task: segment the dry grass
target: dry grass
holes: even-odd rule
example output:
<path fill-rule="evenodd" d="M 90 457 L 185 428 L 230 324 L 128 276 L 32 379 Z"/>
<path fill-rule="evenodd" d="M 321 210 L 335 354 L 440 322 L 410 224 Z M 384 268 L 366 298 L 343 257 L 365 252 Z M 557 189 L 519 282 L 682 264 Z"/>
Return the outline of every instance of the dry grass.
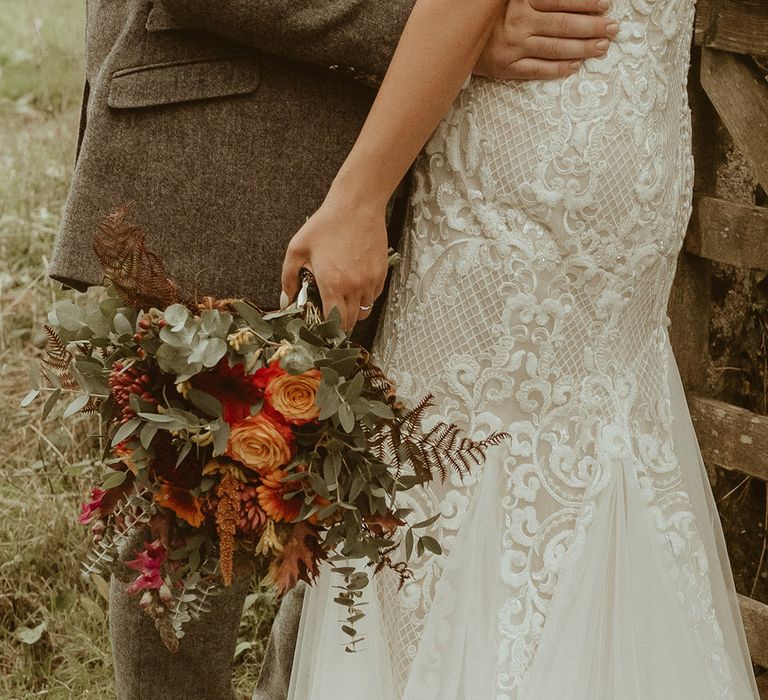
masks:
<path fill-rule="evenodd" d="M 71 175 L 82 82 L 83 6 L 81 0 L 0 0 L 0 317 L 0 432 L 3 458 L 0 475 L 0 699 L 57 698 L 105 698 L 114 697 L 105 600 L 93 586 L 79 577 L 80 562 L 87 548 L 87 532 L 75 522 L 80 502 L 94 480 L 90 435 L 99 429 L 93 418 L 62 421 L 62 405 L 43 421 L 39 402 L 23 410 L 18 405 L 29 386 L 45 341 L 41 328 L 53 300 L 69 295 L 44 274 Z M 257 674 L 272 612 L 266 597 L 253 597 L 243 616 L 235 684 L 242 695 L 249 695 Z M 19 636 L 41 624 L 39 640 L 26 644 Z"/>

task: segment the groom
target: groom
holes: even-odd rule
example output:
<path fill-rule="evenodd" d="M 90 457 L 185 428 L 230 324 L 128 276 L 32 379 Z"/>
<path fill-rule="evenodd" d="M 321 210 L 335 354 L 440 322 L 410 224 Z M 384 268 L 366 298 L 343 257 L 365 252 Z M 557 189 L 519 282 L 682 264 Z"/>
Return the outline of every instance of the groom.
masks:
<path fill-rule="evenodd" d="M 148 231 L 150 247 L 160 255 L 184 295 L 247 296 L 265 307 L 274 307 L 279 299 L 282 256 L 289 239 L 321 202 L 363 122 L 415 0 L 87 0 L 86 79 L 75 173 L 48 271 L 49 276 L 79 290 L 101 282 L 101 272 L 90 243 L 94 225 L 119 204 L 135 201 L 130 220 Z M 110 622 L 118 698 L 221 700 L 234 697 L 230 681 L 234 645 L 248 577 L 244 574 L 227 594 L 215 599 L 213 612 L 198 623 L 191 623 L 176 655 L 167 653 L 150 621 L 124 592 L 125 583 L 113 577 L 110 600 Z M 569 72 L 572 61 L 603 53 L 599 42 L 609 36 L 607 20 L 595 14 L 608 8 L 596 0 L 511 0 L 475 72 L 499 79 L 554 78 Z M 286 696 L 302 595 L 301 587 L 285 598 L 272 631 L 261 680 L 254 697 L 260 700 L 277 700 Z M 376 314 L 357 329 L 360 341 L 371 340 Z M 397 234 L 404 197 L 394 207 L 393 233 Z"/>

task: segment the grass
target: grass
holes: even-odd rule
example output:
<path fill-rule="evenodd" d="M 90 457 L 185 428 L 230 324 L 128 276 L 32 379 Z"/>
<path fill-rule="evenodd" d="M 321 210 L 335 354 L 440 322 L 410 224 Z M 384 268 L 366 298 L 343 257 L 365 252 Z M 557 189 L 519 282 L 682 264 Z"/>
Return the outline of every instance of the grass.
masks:
<path fill-rule="evenodd" d="M 39 402 L 25 409 L 19 407 L 46 342 L 41 327 L 54 300 L 71 295 L 44 274 L 72 173 L 83 75 L 84 7 L 80 0 L 0 0 L 0 393 L 0 435 L 3 458 L 0 475 L 0 700 L 36 698 L 114 698 L 110 649 L 106 617 L 106 600 L 95 586 L 79 577 L 80 563 L 88 549 L 87 530 L 75 523 L 80 504 L 95 479 L 91 434 L 99 432 L 94 417 L 62 420 L 63 402 L 43 421 Z M 242 618 L 235 681 L 238 692 L 249 697 L 257 676 L 273 611 L 266 596 L 253 595 Z"/>

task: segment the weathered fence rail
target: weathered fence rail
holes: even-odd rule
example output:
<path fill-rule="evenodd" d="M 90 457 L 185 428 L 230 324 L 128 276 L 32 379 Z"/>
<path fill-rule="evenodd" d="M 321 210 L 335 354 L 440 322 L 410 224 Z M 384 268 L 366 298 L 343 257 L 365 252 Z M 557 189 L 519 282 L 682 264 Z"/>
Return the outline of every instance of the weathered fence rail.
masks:
<path fill-rule="evenodd" d="M 698 0 L 694 39 L 696 45 L 689 83 L 694 123 L 694 138 L 697 174 L 693 212 L 670 303 L 671 335 L 686 390 L 689 406 L 704 459 L 706 463 L 768 481 L 768 417 L 706 396 L 706 375 L 709 333 L 712 261 L 745 269 L 768 270 L 768 208 L 741 201 L 732 201 L 714 195 L 712 181 L 724 149 L 714 142 L 720 129 L 714 125 L 718 119 L 748 165 L 754 179 L 768 192 L 768 83 L 763 69 L 768 55 L 768 0 Z M 739 601 L 753 662 L 768 669 L 768 605 L 739 594 Z M 768 676 L 759 677 L 762 697 L 768 698 Z"/>

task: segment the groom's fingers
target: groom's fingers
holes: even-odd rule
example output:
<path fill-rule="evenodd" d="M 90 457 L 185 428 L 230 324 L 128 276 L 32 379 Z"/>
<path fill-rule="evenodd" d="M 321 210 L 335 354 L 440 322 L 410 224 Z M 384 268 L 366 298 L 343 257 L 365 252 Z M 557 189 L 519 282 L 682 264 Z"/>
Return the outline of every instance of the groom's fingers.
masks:
<path fill-rule="evenodd" d="M 509 79 L 522 80 L 550 80 L 568 76 L 576 71 L 581 66 L 581 61 L 562 60 L 562 61 L 527 58 L 515 62 L 510 68 L 510 71 L 514 73 L 514 77 Z"/>
<path fill-rule="evenodd" d="M 609 0 L 529 0 L 531 7 L 541 12 L 550 12 L 583 13 L 587 14 L 596 13 L 603 13 L 609 11 L 613 5 Z"/>
<path fill-rule="evenodd" d="M 534 34 L 562 39 L 568 38 L 577 39 L 614 38 L 618 32 L 618 25 L 614 18 L 575 14 L 564 12 L 538 12 L 535 17 L 532 28 Z"/>
<path fill-rule="evenodd" d="M 528 38 L 525 45 L 528 50 L 529 55 L 548 60 L 563 61 L 596 57 L 602 56 L 607 52 L 609 44 L 608 39 L 590 40 L 566 39 L 559 39 L 543 36 L 534 36 Z"/>

